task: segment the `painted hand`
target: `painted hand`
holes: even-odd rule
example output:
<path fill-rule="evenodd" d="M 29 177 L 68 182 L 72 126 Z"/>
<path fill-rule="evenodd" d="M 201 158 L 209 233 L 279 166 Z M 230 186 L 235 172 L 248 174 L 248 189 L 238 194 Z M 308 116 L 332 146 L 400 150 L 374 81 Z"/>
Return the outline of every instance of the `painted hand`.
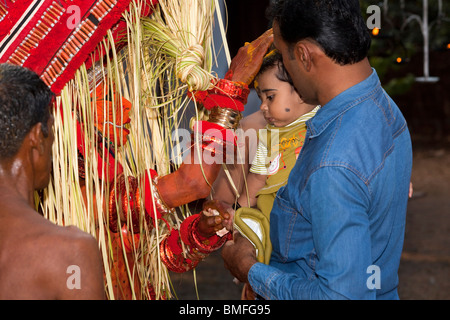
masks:
<path fill-rule="evenodd" d="M 232 214 L 233 210 L 228 206 L 222 202 L 215 200 L 211 200 L 206 202 L 205 201 L 198 225 L 198 231 L 200 235 L 207 238 L 217 233 L 218 235 L 222 236 L 230 231 L 232 227 L 233 219 Z"/>
<path fill-rule="evenodd" d="M 242 47 L 239 50 L 236 56 L 232 60 L 228 71 L 225 78 L 236 82 L 242 82 L 248 85 L 250 85 L 260 68 L 264 57 L 273 42 L 273 30 L 269 29 L 259 37 L 251 43 L 247 43 Z"/>

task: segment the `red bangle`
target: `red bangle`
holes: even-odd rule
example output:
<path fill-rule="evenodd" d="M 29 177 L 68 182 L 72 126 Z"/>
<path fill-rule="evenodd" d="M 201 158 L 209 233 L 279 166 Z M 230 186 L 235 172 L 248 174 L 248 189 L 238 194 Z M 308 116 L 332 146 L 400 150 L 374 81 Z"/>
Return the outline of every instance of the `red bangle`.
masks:
<path fill-rule="evenodd" d="M 171 271 L 179 273 L 185 272 L 189 270 L 184 264 L 183 266 L 183 259 L 182 255 L 176 256 L 178 255 L 173 254 L 172 250 L 169 247 L 167 242 L 168 238 L 165 238 L 160 244 L 160 255 L 161 259 L 168 269 Z"/>
<path fill-rule="evenodd" d="M 229 108 L 243 112 L 250 91 L 248 87 L 245 83 L 232 81 L 227 79 L 218 79 L 214 84 L 213 88 L 206 91 L 199 91 L 187 94 L 194 100 L 204 105 L 205 108 L 209 110 L 214 107 Z"/>
<path fill-rule="evenodd" d="M 185 243 L 187 243 L 194 248 L 198 249 L 200 252 L 208 254 L 218 249 L 226 242 L 227 238 L 225 237 L 222 238 L 216 235 L 206 238 L 202 236 L 198 233 L 198 223 L 200 218 L 200 214 L 194 220 L 190 222 L 188 230 L 188 235 L 189 241 Z"/>
<path fill-rule="evenodd" d="M 199 235 L 197 229 L 200 215 L 196 214 L 188 217 L 182 222 L 179 233 L 177 229 L 172 229 L 171 234 L 160 243 L 160 255 L 163 262 L 170 271 L 177 272 L 184 272 L 196 267 L 200 261 L 201 261 L 212 252 L 220 248 L 229 238 L 228 236 L 221 237 L 214 235 L 209 238 L 205 238 Z M 182 241 L 184 245 L 184 251 L 183 248 Z"/>
<path fill-rule="evenodd" d="M 246 100 L 250 92 L 248 85 L 242 82 L 238 82 L 227 79 L 219 79 L 215 84 L 214 88 L 209 90 L 213 93 L 221 94 L 225 94 L 230 97 L 244 101 Z"/>
<path fill-rule="evenodd" d="M 237 138 L 235 134 L 232 130 L 225 128 L 218 124 L 207 121 L 196 121 L 193 127 L 194 133 L 195 131 L 194 137 L 198 137 L 201 133 L 202 140 L 214 141 L 219 143 L 226 144 L 233 144 L 235 147 L 237 144 Z"/>
<path fill-rule="evenodd" d="M 145 180 L 145 207 L 146 215 L 154 221 L 154 222 L 159 219 L 168 214 L 174 214 L 175 210 L 167 206 L 161 198 L 159 192 L 157 188 L 157 174 L 155 170 L 149 169 L 144 178 Z M 153 200 L 155 204 L 155 208 L 153 205 Z"/>
<path fill-rule="evenodd" d="M 180 226 L 180 235 L 182 242 L 190 246 L 193 244 L 191 243 L 190 242 L 190 237 L 189 235 L 191 231 L 192 233 L 192 223 L 200 218 L 200 214 L 194 214 L 184 219 Z"/>
<path fill-rule="evenodd" d="M 116 178 L 115 183 L 111 183 L 109 197 L 108 210 L 109 208 L 109 227 L 112 232 L 116 233 L 119 229 L 119 214 L 118 209 L 122 211 L 126 222 L 131 224 L 134 233 L 140 233 L 140 219 L 141 197 L 137 179 L 131 176 L 127 177 L 129 185 L 129 193 L 126 192 L 125 177 L 123 173 Z M 148 226 L 154 226 L 158 219 L 162 219 L 164 215 L 174 213 L 174 209 L 168 207 L 160 197 L 159 193 L 156 186 L 157 180 L 157 175 L 156 171 L 149 169 L 145 177 L 145 184 L 144 188 L 145 192 L 145 220 Z M 118 200 L 121 205 L 118 206 Z M 153 207 L 153 200 L 155 204 Z"/>
<path fill-rule="evenodd" d="M 110 187 L 109 202 L 109 227 L 111 231 L 115 233 L 118 232 L 118 226 L 119 214 L 117 210 L 117 200 L 121 201 L 121 206 L 118 207 L 123 212 L 125 220 L 128 222 L 128 217 L 130 216 L 133 232 L 138 234 L 140 230 L 139 220 L 140 216 L 140 196 L 136 178 L 132 177 L 128 177 L 129 189 L 129 193 L 126 192 L 125 177 L 123 173 L 116 178 L 115 183 L 112 183 Z M 128 208 L 130 209 L 131 213 L 130 215 Z"/>
<path fill-rule="evenodd" d="M 196 267 L 200 261 L 204 259 L 205 255 L 203 254 L 198 254 L 188 246 L 186 244 L 187 253 L 183 253 L 182 244 L 181 246 L 178 230 L 173 229 L 170 235 L 163 240 L 160 244 L 160 255 L 161 259 L 166 266 L 170 271 L 181 273 L 192 269 Z"/>

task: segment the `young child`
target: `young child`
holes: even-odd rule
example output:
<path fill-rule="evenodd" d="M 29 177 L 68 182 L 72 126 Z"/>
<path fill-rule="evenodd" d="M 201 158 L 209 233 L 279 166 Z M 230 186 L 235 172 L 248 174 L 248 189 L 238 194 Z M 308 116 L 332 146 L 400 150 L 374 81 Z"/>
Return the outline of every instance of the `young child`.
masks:
<path fill-rule="evenodd" d="M 281 54 L 274 50 L 265 56 L 260 70 L 255 79 L 255 89 L 261 101 L 260 108 L 268 124 L 260 131 L 258 147 L 247 178 L 247 184 L 236 203 L 235 227 L 254 244 L 258 251 L 258 258 L 260 262 L 269 263 L 271 248 L 269 234 L 269 222 L 270 214 L 277 191 L 286 184 L 290 172 L 294 165 L 303 145 L 306 132 L 306 121 L 313 117 L 320 107 L 304 103 L 295 89 L 290 78 L 283 65 Z"/>

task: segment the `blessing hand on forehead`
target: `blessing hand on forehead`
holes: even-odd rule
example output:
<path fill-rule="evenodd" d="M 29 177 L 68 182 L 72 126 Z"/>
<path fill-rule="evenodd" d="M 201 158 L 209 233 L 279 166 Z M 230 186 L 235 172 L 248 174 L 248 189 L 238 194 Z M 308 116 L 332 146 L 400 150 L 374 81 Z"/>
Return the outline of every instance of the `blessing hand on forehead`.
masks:
<path fill-rule="evenodd" d="M 225 77 L 227 79 L 238 82 L 242 82 L 248 85 L 251 83 L 258 72 L 262 63 L 263 59 L 269 48 L 273 42 L 273 30 L 269 29 L 254 41 L 250 43 L 247 42 L 244 46 L 240 48 L 236 56 L 232 60 L 228 71 Z"/>

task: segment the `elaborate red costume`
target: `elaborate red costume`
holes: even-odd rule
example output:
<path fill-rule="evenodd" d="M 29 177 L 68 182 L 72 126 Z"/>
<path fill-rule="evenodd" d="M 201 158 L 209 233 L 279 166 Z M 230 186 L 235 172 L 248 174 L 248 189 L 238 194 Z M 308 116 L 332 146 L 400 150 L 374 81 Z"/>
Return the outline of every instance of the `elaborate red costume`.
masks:
<path fill-rule="evenodd" d="M 133 267 L 136 244 L 142 231 L 157 227 L 158 222 L 175 213 L 174 208 L 208 196 L 210 191 L 210 185 L 215 179 L 221 169 L 221 163 L 201 164 L 202 160 L 182 164 L 178 170 L 160 177 L 155 170 L 149 168 L 143 177 L 127 176 L 107 143 L 126 144 L 128 131 L 122 126 L 129 121 L 132 103 L 119 95 L 105 83 L 100 83 L 92 95 L 92 105 L 97 107 L 97 117 L 94 121 L 100 149 L 86 155 L 84 123 L 77 122 L 76 138 L 80 163 L 94 154 L 97 160 L 99 174 L 109 186 L 106 192 L 107 226 L 111 230 L 110 251 L 112 259 L 111 276 L 116 297 L 127 299 L 140 296 L 132 293 L 142 285 L 135 278 L 132 286 L 129 274 Z M 126 46 L 126 23 L 121 17 L 133 1 L 127 0 L 42 0 L 0 1 L 0 63 L 11 63 L 21 65 L 35 71 L 58 96 L 82 64 L 93 68 L 95 63 L 104 63 L 106 48 L 98 48 L 109 31 L 117 47 Z M 190 97 L 210 111 L 210 120 L 196 123 L 194 130 L 199 145 L 193 144 L 193 151 L 197 146 L 213 155 L 222 153 L 224 158 L 235 142 L 233 130 L 238 123 L 249 93 L 248 86 L 259 68 L 263 56 L 271 42 L 270 32 L 242 48 L 233 61 L 225 78 L 214 80 L 211 90 L 189 93 Z M 159 252 L 161 259 L 168 269 L 175 272 L 184 272 L 193 268 L 211 252 L 221 247 L 231 236 L 205 235 L 199 226 L 201 216 L 196 214 L 186 218 L 178 229 L 168 225 L 169 231 L 159 244 Z M 151 7 L 158 1 L 144 1 L 140 9 L 143 17 L 151 14 Z M 114 123 L 113 106 L 121 106 L 121 118 Z M 205 210 L 214 209 L 221 213 L 224 209 L 208 202 Z M 80 166 L 80 177 L 85 179 L 84 166 Z M 152 289 L 149 285 L 149 296 L 153 299 Z M 191 152 L 191 159 L 197 157 L 196 152 Z M 118 99 L 119 103 L 110 103 L 104 99 L 111 101 Z M 142 217 L 142 199 L 145 213 Z M 183 189 L 178 188 L 180 184 L 184 185 Z M 74 17 L 80 19 L 74 23 Z M 113 139 L 119 136 L 121 141 Z"/>

